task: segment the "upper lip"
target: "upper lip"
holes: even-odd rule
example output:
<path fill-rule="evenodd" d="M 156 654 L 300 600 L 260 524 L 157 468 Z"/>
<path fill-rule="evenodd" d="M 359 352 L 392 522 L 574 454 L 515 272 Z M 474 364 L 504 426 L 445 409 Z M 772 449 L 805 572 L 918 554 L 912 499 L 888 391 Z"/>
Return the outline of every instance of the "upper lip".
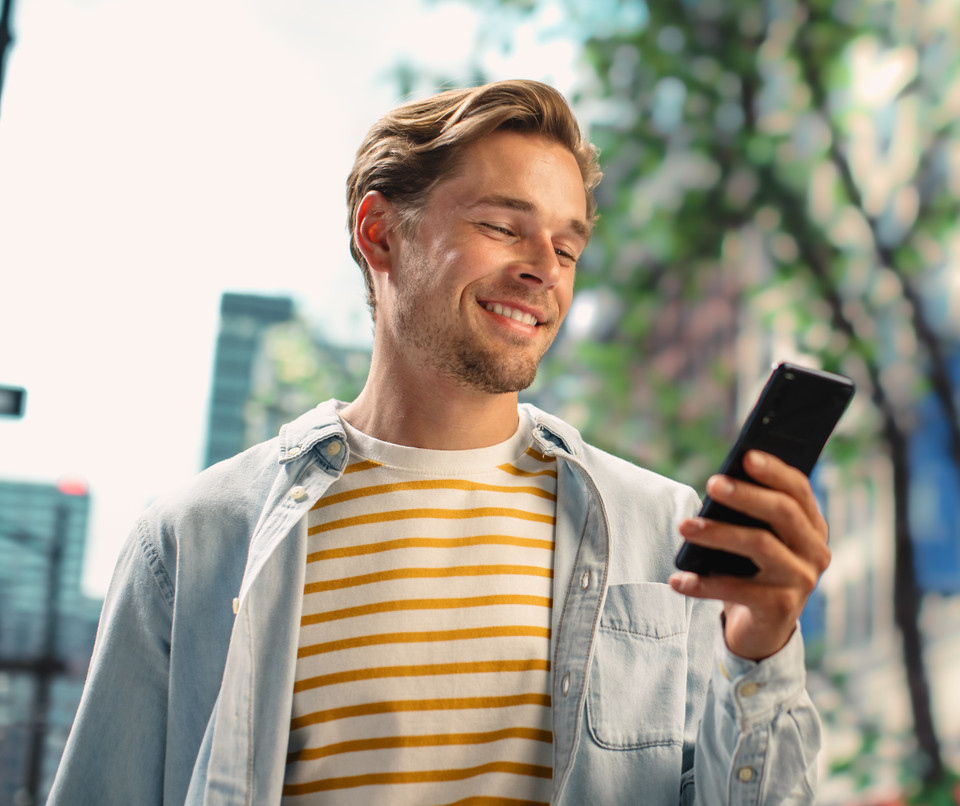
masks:
<path fill-rule="evenodd" d="M 493 299 L 480 299 L 479 302 L 484 307 L 499 305 L 503 308 L 522 313 L 534 317 L 538 325 L 543 323 L 547 317 L 542 310 L 525 304 L 509 300 Z"/>

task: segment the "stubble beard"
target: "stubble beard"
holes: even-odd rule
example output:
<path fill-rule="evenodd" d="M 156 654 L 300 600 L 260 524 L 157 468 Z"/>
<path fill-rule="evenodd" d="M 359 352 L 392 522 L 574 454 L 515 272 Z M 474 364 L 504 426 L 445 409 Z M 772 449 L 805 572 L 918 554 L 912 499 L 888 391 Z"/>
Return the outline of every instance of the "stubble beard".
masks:
<path fill-rule="evenodd" d="M 490 394 L 500 394 L 517 392 L 530 386 L 536 378 L 539 362 L 539 356 L 535 359 L 527 355 L 512 355 L 507 352 L 509 348 L 502 349 L 499 355 L 490 350 L 483 349 L 462 338 L 459 344 L 454 344 L 446 361 L 440 368 L 447 376 L 468 388 Z"/>
<path fill-rule="evenodd" d="M 431 363 L 440 374 L 465 388 L 490 394 L 515 393 L 530 386 L 536 378 L 540 355 L 533 356 L 528 351 L 511 351 L 509 344 L 498 350 L 479 343 L 478 339 L 461 333 L 449 334 L 431 317 L 424 317 L 422 310 L 416 310 L 414 305 L 397 306 L 396 330 L 401 342 L 421 355 L 423 363 Z"/>
<path fill-rule="evenodd" d="M 476 334 L 463 331 L 463 322 L 455 321 L 456 330 L 438 314 L 424 310 L 416 290 L 398 296 L 396 302 L 395 330 L 398 343 L 416 351 L 424 364 L 431 364 L 440 374 L 465 388 L 489 394 L 515 393 L 530 386 L 535 380 L 540 360 L 545 349 L 534 354 L 529 351 L 529 345 L 519 339 L 515 351 L 508 343 L 499 349 L 482 343 Z"/>

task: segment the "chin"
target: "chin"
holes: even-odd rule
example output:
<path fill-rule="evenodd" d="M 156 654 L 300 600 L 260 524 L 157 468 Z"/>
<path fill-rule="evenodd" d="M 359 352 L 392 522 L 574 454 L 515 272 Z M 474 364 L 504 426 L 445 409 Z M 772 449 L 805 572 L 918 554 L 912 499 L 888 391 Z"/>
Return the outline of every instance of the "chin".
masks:
<path fill-rule="evenodd" d="M 491 394 L 502 394 L 515 393 L 527 388 L 532 384 L 536 377 L 538 366 L 538 362 L 510 362 L 510 365 L 504 365 L 502 357 L 496 358 L 472 356 L 463 357 L 456 367 L 449 374 L 465 386 L 474 389 Z"/>
<path fill-rule="evenodd" d="M 522 345 L 483 342 L 473 339 L 461 338 L 442 344 L 438 344 L 439 349 L 435 353 L 436 367 L 442 374 L 466 388 L 491 394 L 501 394 L 516 393 L 529 387 L 535 381 L 544 349 L 537 349 L 543 345 L 526 344 Z"/>

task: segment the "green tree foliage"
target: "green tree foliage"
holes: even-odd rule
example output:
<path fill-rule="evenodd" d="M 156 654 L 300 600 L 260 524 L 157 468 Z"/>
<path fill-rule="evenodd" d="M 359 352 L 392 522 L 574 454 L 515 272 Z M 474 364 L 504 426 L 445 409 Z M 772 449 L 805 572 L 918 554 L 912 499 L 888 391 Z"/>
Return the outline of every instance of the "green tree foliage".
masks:
<path fill-rule="evenodd" d="M 893 463 L 896 560 L 895 603 L 921 756 L 920 773 L 930 787 L 946 780 L 931 719 L 917 618 L 919 609 L 910 538 L 908 444 L 914 408 L 920 396 L 934 393 L 948 418 L 953 456 L 960 465 L 960 427 L 944 357 L 957 338 L 944 292 L 958 259 L 957 227 L 960 180 L 960 7 L 951 0 L 660 0 L 646 4 L 635 0 L 476 0 L 491 13 L 480 45 L 509 47 L 514 27 L 538 18 L 547 34 L 572 39 L 582 47 L 582 78 L 572 100 L 601 150 L 605 176 L 598 195 L 602 214 L 579 272 L 577 299 L 565 338 L 550 353 L 535 391 L 576 421 L 590 441 L 699 486 L 723 455 L 736 422 L 737 378 L 761 371 L 759 359 L 776 359 L 778 346 L 788 345 L 814 363 L 855 376 L 862 390 L 857 431 L 831 441 L 835 457 L 862 455 L 864 440 L 877 439 Z M 752 366 L 744 366 L 743 345 L 753 339 Z"/>
<path fill-rule="evenodd" d="M 253 386 L 245 411 L 248 431 L 247 445 L 275 436 L 281 426 L 323 401 L 332 398 L 347 401 L 353 400 L 363 388 L 370 362 L 369 349 L 339 346 L 331 343 L 310 328 L 304 319 L 299 318 L 270 327 L 265 335 L 254 373 Z"/>

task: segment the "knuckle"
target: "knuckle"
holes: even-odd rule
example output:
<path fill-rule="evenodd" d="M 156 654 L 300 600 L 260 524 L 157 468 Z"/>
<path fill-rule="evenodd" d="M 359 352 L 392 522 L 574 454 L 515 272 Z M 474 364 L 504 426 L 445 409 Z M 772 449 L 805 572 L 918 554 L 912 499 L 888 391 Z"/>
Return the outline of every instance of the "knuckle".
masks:
<path fill-rule="evenodd" d="M 811 568 L 806 568 L 801 572 L 802 588 L 804 594 L 808 594 L 814 590 L 819 579 L 820 574 Z"/>
<path fill-rule="evenodd" d="M 747 552 L 754 561 L 767 567 L 779 567 L 784 563 L 787 550 L 783 542 L 773 531 L 756 531 L 747 544 Z"/>
<path fill-rule="evenodd" d="M 797 522 L 801 513 L 800 508 L 796 500 L 791 497 L 782 495 L 774 497 L 771 508 L 771 520 L 778 523 L 793 524 Z"/>
<path fill-rule="evenodd" d="M 829 548 L 825 545 L 819 545 L 814 561 L 815 568 L 817 569 L 817 578 L 825 572 L 829 566 L 832 560 L 832 554 Z"/>
<path fill-rule="evenodd" d="M 773 532 L 767 531 L 761 531 L 756 533 L 753 542 L 752 549 L 759 555 L 765 557 L 769 557 L 775 553 L 781 546 L 782 542 Z"/>

